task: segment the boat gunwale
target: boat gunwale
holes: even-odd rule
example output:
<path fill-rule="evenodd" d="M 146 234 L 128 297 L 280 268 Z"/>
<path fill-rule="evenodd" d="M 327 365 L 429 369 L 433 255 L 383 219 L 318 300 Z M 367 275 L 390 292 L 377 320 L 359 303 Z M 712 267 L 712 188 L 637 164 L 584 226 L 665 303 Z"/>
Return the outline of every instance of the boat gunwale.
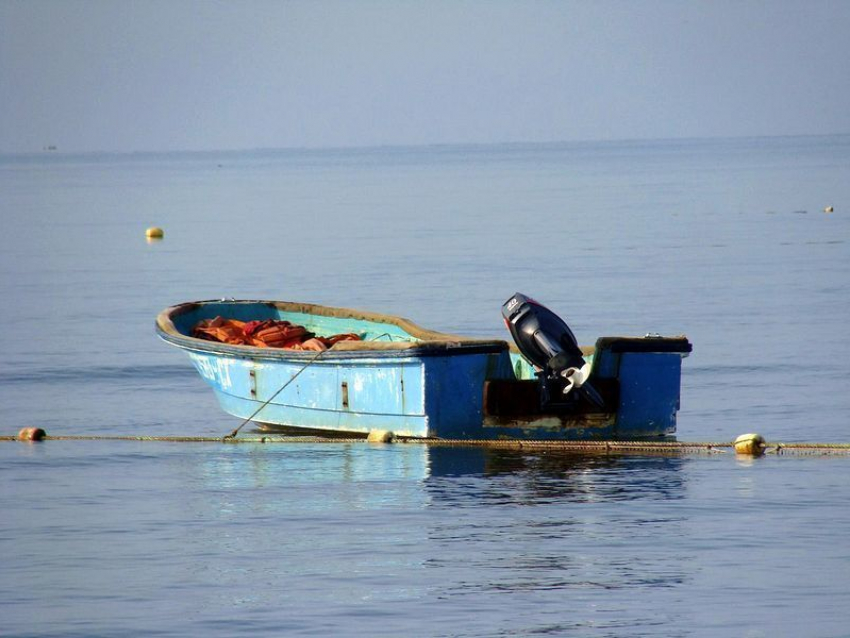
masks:
<path fill-rule="evenodd" d="M 224 300 L 218 299 L 180 303 L 165 309 L 156 318 L 156 328 L 159 336 L 167 342 L 186 350 L 243 358 L 277 360 L 308 360 L 316 358 L 317 352 L 245 345 L 228 344 L 192 337 L 177 330 L 173 318 L 185 313 L 191 312 L 206 305 L 223 304 L 265 305 L 284 312 L 296 313 L 343 319 L 352 319 L 393 325 L 400 328 L 418 341 L 379 342 L 375 341 L 340 341 L 322 353 L 321 359 L 420 357 L 418 356 L 449 356 L 505 352 L 510 348 L 505 340 L 465 337 L 426 329 L 403 317 L 354 309 L 296 302 L 260 300 Z"/>

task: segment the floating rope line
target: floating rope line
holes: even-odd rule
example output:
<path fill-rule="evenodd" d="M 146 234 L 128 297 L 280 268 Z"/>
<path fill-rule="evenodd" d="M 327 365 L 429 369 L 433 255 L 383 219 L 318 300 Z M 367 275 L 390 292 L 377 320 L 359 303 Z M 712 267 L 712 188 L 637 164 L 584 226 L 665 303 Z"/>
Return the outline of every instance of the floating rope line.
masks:
<path fill-rule="evenodd" d="M 691 442 L 669 441 L 635 441 L 615 440 L 593 441 L 527 440 L 459 440 L 408 438 L 403 443 L 415 443 L 438 447 L 478 447 L 492 449 L 531 451 L 564 451 L 584 453 L 611 454 L 706 454 L 736 452 L 736 442 Z M 762 453 L 780 455 L 785 454 L 806 455 L 829 454 L 843 454 L 850 455 L 850 444 L 840 443 L 766 443 Z"/>
<path fill-rule="evenodd" d="M 461 440 L 396 436 L 393 440 L 395 444 L 408 445 L 423 445 L 431 447 L 475 447 L 489 449 L 535 452 L 569 452 L 587 454 L 680 455 L 687 454 L 714 454 L 735 451 L 735 442 L 626 441 L 615 440 L 597 441 L 515 440 Z M 237 438 L 212 436 L 144 436 L 122 435 L 67 435 L 51 436 L 46 434 L 39 440 L 48 441 L 122 441 L 180 443 L 310 444 L 369 445 L 365 438 L 338 438 L 314 436 L 268 435 Z M 850 443 L 766 443 L 764 453 L 778 455 L 850 455 Z M 0 436 L 0 441 L 19 441 L 20 437 L 10 436 Z"/>
<path fill-rule="evenodd" d="M 38 441 L 125 441 L 148 442 L 181 443 L 268 443 L 273 442 L 284 443 L 362 443 L 366 439 L 358 438 L 341 438 L 333 439 L 320 437 L 300 436 L 265 436 L 243 437 L 238 439 L 218 436 L 195 436 L 165 435 L 161 436 L 153 435 L 148 436 L 140 435 L 45 435 Z M 0 441 L 20 441 L 20 437 L 10 436 L 0 436 Z"/>

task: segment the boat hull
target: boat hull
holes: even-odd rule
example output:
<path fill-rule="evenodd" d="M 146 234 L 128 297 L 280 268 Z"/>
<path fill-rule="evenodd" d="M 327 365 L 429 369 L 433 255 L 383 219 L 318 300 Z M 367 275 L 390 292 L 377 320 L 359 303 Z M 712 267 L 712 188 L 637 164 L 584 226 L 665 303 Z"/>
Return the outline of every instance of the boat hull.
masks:
<path fill-rule="evenodd" d="M 375 429 L 390 430 L 399 436 L 456 439 L 592 439 L 667 436 L 675 432 L 682 358 L 686 339 L 600 339 L 593 354 L 592 380 L 606 390 L 606 409 L 575 408 L 543 411 L 530 400 L 514 399 L 535 393 L 536 384 L 527 365 L 504 341 L 471 339 L 424 330 L 401 318 L 349 310 L 280 302 L 194 302 L 167 309 L 156 319 L 159 336 L 186 352 L 201 377 L 211 386 L 223 410 L 242 420 L 250 419 L 266 431 L 299 429 L 362 436 Z M 322 353 L 223 344 L 190 337 L 190 326 L 201 319 L 217 316 L 253 320 L 273 317 L 291 319 L 307 325 L 310 330 L 363 333 L 365 342 L 341 343 Z"/>
<path fill-rule="evenodd" d="M 482 401 L 480 381 L 488 375 L 488 369 L 498 365 L 499 354 L 484 352 L 452 356 L 374 356 L 325 359 L 312 356 L 305 360 L 270 360 L 257 357 L 248 358 L 198 351 L 188 353 L 200 376 L 214 389 L 222 410 L 242 419 L 251 418 L 266 430 L 301 428 L 341 433 L 364 434 L 376 429 L 393 430 L 397 435 L 416 437 L 464 437 L 470 435 L 469 426 L 481 420 Z"/>

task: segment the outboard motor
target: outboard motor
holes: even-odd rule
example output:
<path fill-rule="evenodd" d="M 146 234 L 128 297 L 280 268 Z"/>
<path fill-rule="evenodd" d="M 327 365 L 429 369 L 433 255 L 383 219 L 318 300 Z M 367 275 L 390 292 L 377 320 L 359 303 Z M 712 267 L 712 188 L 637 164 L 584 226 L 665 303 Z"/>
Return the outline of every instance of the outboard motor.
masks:
<path fill-rule="evenodd" d="M 571 330 L 563 320 L 545 307 L 523 294 L 516 293 L 502 306 L 502 314 L 509 330 L 521 353 L 539 370 L 542 407 L 572 404 L 580 396 L 601 408 L 604 404 L 602 397 L 587 381 L 590 371 L 590 364 L 585 363 L 581 350 Z"/>

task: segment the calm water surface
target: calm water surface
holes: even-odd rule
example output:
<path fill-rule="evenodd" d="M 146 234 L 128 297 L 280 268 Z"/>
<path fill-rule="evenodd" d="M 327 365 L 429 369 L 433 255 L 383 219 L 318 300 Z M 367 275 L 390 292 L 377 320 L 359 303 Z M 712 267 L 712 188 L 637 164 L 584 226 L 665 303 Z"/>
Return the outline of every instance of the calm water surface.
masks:
<path fill-rule="evenodd" d="M 516 290 L 533 295 L 562 315 L 584 343 L 604 334 L 686 333 L 696 348 L 684 364 L 680 440 L 728 440 L 754 430 L 771 440 L 850 441 L 850 136 L 833 137 L 116 156 L 0 156 L 0 287 L 4 328 L 0 333 L 0 435 L 34 424 L 53 434 L 224 434 L 234 427 L 182 354 L 155 338 L 152 319 L 162 308 L 182 301 L 221 297 L 286 299 L 356 307 L 404 315 L 429 328 L 505 338 L 499 305 Z M 292 444 L 235 446 L 118 442 L 52 442 L 36 445 L 0 442 L 0 636 L 240 635 L 484 636 L 505 635 L 648 636 L 850 636 L 850 458 L 767 458 L 747 463 L 728 454 L 679 458 L 595 457 L 398 446 Z M 148 245 L 143 229 L 164 226 L 166 240 Z"/>

